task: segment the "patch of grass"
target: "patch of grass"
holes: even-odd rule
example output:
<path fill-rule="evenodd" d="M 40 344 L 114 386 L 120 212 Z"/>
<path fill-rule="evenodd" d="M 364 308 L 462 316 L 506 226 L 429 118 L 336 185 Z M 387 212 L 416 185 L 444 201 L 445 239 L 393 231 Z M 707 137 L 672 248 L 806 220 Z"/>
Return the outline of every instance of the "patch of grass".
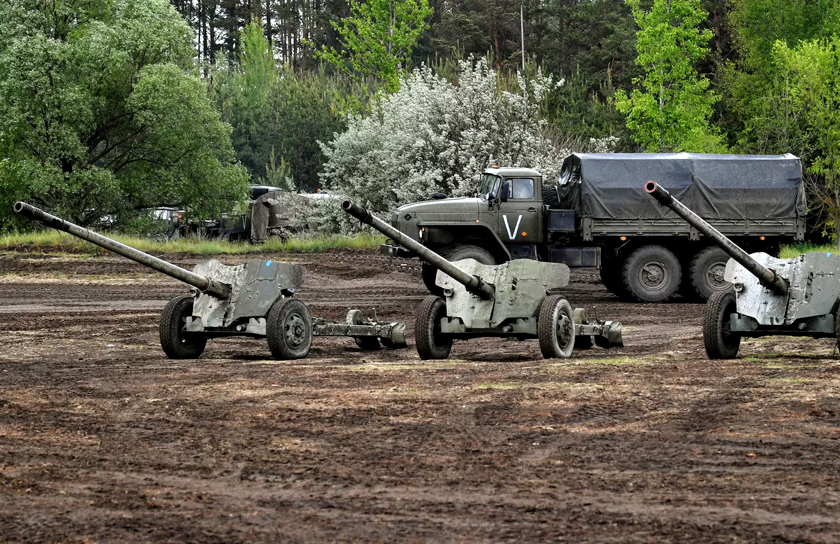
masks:
<path fill-rule="evenodd" d="M 762 368 L 770 370 L 795 370 L 806 369 L 823 368 L 824 365 L 808 364 L 794 364 L 772 363 L 767 363 L 762 365 Z"/>
<path fill-rule="evenodd" d="M 360 234 L 356 236 L 308 236 L 286 240 L 272 239 L 261 245 L 215 240 L 201 240 L 193 237 L 165 241 L 126 235 L 107 233 L 106 235 L 122 243 L 147 253 L 177 253 L 203 255 L 281 252 L 314 253 L 337 249 L 374 249 L 384 242 L 385 237 L 381 235 Z M 108 251 L 71 235 L 53 230 L 7 234 L 0 237 L 0 250 L 32 252 L 99 255 L 109 253 Z"/>
<path fill-rule="evenodd" d="M 603 358 L 581 359 L 572 359 L 556 363 L 548 363 L 549 366 L 567 366 L 590 365 L 647 365 L 657 362 L 658 357 L 633 358 L 627 357 L 622 357 L 618 358 Z"/>
<path fill-rule="evenodd" d="M 529 384 L 507 383 L 498 383 L 485 382 L 473 386 L 473 389 L 487 390 L 491 389 L 504 390 L 512 390 L 521 388 Z"/>
<path fill-rule="evenodd" d="M 793 258 L 804 253 L 815 252 L 823 252 L 835 254 L 840 253 L 836 245 L 819 245 L 803 243 L 784 246 L 782 246 L 780 253 L 781 258 Z"/>

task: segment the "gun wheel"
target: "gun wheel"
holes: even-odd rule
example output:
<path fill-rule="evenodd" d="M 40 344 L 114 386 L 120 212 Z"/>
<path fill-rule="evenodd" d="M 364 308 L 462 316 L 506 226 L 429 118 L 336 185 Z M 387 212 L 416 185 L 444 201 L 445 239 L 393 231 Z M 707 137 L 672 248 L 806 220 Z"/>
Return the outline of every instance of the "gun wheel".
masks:
<path fill-rule="evenodd" d="M 736 300 L 734 294 L 730 291 L 717 291 L 708 300 L 704 317 L 703 334 L 705 348 L 709 359 L 730 359 L 736 357 L 740 346 L 741 336 L 730 331 L 730 316 L 736 312 Z"/>
<path fill-rule="evenodd" d="M 310 351 L 312 339 L 312 322 L 310 314 L 305 304 L 295 298 L 280 298 L 273 304 L 268 314 L 266 326 L 267 339 L 270 351 L 275 358 L 279 360 L 301 359 L 306 357 Z"/>
<path fill-rule="evenodd" d="M 450 354 L 452 343 L 451 337 L 446 336 L 441 333 L 440 325 L 441 321 L 446 314 L 446 303 L 441 297 L 429 296 L 423 300 L 418 308 L 415 323 L 415 341 L 418 353 L 421 359 L 425 360 L 434 359 L 446 359 Z"/>
<path fill-rule="evenodd" d="M 376 337 L 354 337 L 354 341 L 358 347 L 364 350 L 373 351 L 381 349 L 380 340 Z M 349 325 L 360 325 L 364 324 L 364 320 L 363 313 L 357 309 L 351 309 L 346 316 L 346 323 Z"/>
<path fill-rule="evenodd" d="M 183 295 L 170 300 L 161 314 L 159 328 L 161 346 L 165 354 L 171 359 L 196 359 L 202 354 L 206 346 L 207 339 L 197 335 L 185 335 L 183 331 L 187 318 L 192 316 L 194 298 L 190 295 Z"/>
<path fill-rule="evenodd" d="M 540 308 L 537 326 L 540 349 L 544 358 L 567 358 L 571 356 L 575 344 L 574 315 L 571 307 L 567 300 L 558 295 L 550 295 L 543 301 Z"/>

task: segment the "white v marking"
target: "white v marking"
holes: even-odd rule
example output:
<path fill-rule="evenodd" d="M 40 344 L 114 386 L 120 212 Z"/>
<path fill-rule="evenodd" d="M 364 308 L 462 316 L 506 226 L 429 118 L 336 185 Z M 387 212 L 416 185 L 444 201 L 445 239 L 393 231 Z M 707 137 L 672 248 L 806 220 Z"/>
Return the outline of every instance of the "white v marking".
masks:
<path fill-rule="evenodd" d="M 510 240 L 514 240 L 516 237 L 522 217 L 522 215 L 519 215 L 515 226 L 512 232 L 508 221 L 507 215 L 503 216 L 508 235 Z"/>

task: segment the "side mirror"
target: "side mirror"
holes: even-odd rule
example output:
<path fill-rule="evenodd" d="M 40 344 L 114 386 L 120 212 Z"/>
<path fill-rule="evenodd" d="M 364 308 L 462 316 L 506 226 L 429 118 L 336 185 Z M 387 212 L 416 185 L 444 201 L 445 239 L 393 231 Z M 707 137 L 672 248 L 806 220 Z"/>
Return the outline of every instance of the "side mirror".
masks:
<path fill-rule="evenodd" d="M 502 186 L 501 190 L 501 194 L 500 198 L 502 202 L 506 202 L 510 198 L 511 190 L 511 185 L 510 181 L 505 181 Z"/>

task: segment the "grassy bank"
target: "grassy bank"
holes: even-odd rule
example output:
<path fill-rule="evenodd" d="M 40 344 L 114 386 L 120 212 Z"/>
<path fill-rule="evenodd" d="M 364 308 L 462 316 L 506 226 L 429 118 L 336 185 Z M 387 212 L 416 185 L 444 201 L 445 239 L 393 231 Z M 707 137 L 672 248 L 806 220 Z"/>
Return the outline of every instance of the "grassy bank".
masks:
<path fill-rule="evenodd" d="M 200 240 L 196 238 L 187 238 L 165 241 L 125 235 L 109 235 L 114 239 L 145 252 L 156 253 L 178 253 L 204 255 L 223 254 L 239 254 L 273 252 L 313 253 L 339 249 L 376 250 L 386 237 L 380 235 L 360 234 L 355 236 L 344 236 L 338 235 L 295 238 L 286 240 L 272 239 L 261 245 L 213 240 Z M 63 232 L 51 230 L 0 236 L 0 251 L 32 251 L 49 253 L 103 254 L 107 251 Z M 803 253 L 814 251 L 822 251 L 832 253 L 840 253 L 834 245 L 819 246 L 811 244 L 798 244 L 781 247 L 781 258 L 791 258 Z"/>
<path fill-rule="evenodd" d="M 792 258 L 804 253 L 813 252 L 817 251 L 835 254 L 840 253 L 836 245 L 825 245 L 803 244 L 794 244 L 796 245 L 783 246 L 780 253 L 782 258 Z"/>
<path fill-rule="evenodd" d="M 163 241 L 140 237 L 108 234 L 113 239 L 142 251 L 152 253 L 179 253 L 203 255 L 222 254 L 239 254 L 273 252 L 296 252 L 309 253 L 320 252 L 336 249 L 348 249 L 371 250 L 378 248 L 385 238 L 379 235 L 360 234 L 356 236 L 342 236 L 338 235 L 296 238 L 287 240 L 272 239 L 261 245 L 215 240 L 202 240 L 191 238 Z M 11 251 L 31 251 L 49 253 L 103 254 L 107 251 L 68 234 L 52 230 L 19 234 L 9 234 L 0 236 L 0 250 Z"/>

